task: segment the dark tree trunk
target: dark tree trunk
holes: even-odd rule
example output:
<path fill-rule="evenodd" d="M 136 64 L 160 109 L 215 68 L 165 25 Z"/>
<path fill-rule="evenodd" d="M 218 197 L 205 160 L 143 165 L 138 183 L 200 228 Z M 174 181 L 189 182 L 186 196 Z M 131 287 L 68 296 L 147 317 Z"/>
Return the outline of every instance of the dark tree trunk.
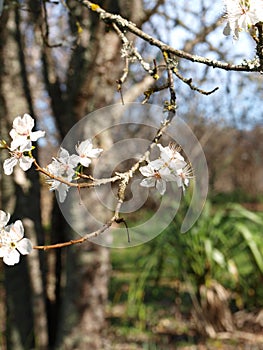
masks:
<path fill-rule="evenodd" d="M 25 349 L 37 346 L 39 350 L 47 347 L 47 336 L 45 308 L 45 299 L 42 275 L 44 261 L 37 256 L 38 263 L 33 270 L 29 266 L 25 257 L 21 257 L 21 261 L 17 266 L 5 268 L 5 280 L 7 307 L 6 325 L 7 329 L 6 336 L 7 349 Z M 8 133 L 12 125 L 12 121 L 17 115 L 21 115 L 26 112 L 33 114 L 33 105 L 25 67 L 22 38 L 20 31 L 20 19 L 18 10 L 5 11 L 1 19 L 1 25 L 0 29 L 1 37 L 0 63 L 1 69 L 0 88 L 1 110 L 0 108 L 1 138 L 8 140 Z M 36 243 L 43 243 L 43 237 L 41 227 L 40 192 L 38 174 L 33 170 L 29 170 L 26 174 L 16 166 L 13 176 L 6 176 L 1 169 L 1 209 L 12 214 L 12 221 L 19 219 L 23 221 L 26 231 L 26 236 Z M 1 160 L 6 159 L 8 154 L 1 154 Z M 36 338 L 34 330 L 38 333 Z"/>

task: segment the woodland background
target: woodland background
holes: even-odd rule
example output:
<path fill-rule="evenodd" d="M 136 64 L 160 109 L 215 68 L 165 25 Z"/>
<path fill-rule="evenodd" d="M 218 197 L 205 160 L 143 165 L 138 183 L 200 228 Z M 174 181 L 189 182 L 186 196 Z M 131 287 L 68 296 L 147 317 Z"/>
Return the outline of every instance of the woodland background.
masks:
<path fill-rule="evenodd" d="M 263 177 L 262 74 L 221 71 L 181 60 L 178 66 L 182 75 L 192 79 L 197 86 L 209 90 L 219 85 L 219 90 L 207 97 L 198 93 L 176 79 L 178 114 L 188 122 L 204 148 L 209 169 L 209 196 L 201 218 L 187 234 L 180 234 L 179 229 L 188 197 L 182 202 L 182 210 L 165 232 L 147 245 L 126 250 L 110 250 L 90 243 L 48 252 L 35 252 L 15 267 L 0 266 L 0 349 L 144 349 L 208 348 L 263 349 L 263 246 L 262 239 Z M 37 118 L 37 128 L 47 132 L 47 141 L 39 144 L 38 153 L 41 164 L 47 164 L 56 153 L 60 143 L 72 126 L 85 115 L 97 109 L 121 101 L 116 84 L 122 73 L 124 62 L 120 55 L 121 45 L 119 37 L 93 13 L 76 1 L 12 1 L 5 0 L 0 22 L 0 122 L 1 138 L 6 139 L 15 116 L 28 113 Z M 122 15 L 150 34 L 177 48 L 187 52 L 234 63 L 254 59 L 255 44 L 248 34 L 241 34 L 241 40 L 235 43 L 223 35 L 222 1 L 197 0 L 193 7 L 189 1 L 157 0 L 109 0 L 97 2 L 106 10 Z M 66 241 L 74 236 L 59 210 L 56 200 L 33 169 L 25 175 L 17 170 L 11 178 L 6 176 L 0 171 L 0 193 L 1 209 L 9 211 L 14 219 L 22 218 L 26 229 L 26 235 L 34 242 L 40 244 Z M 128 80 L 123 86 L 123 101 L 143 101 L 145 91 L 155 83 L 153 78 L 144 74 L 135 62 L 131 67 Z M 161 60 L 157 51 L 140 40 L 131 37 L 146 61 Z M 167 98 L 167 90 L 153 95 L 148 102 L 162 105 Z M 2 162 L 7 156 L 2 152 L 0 156 Z M 152 208 L 146 208 L 142 215 L 146 215 Z"/>

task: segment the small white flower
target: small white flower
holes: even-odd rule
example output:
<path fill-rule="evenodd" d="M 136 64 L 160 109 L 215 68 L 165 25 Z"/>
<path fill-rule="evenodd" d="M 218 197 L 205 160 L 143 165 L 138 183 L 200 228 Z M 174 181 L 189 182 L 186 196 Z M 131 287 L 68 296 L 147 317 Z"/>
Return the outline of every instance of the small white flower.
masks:
<path fill-rule="evenodd" d="M 68 189 L 69 191 L 69 186 L 57 180 L 50 180 L 52 179 L 46 181 L 50 184 L 50 191 L 52 191 L 56 190 L 58 192 L 59 198 L 59 200 L 62 204 L 65 200 L 67 195 Z"/>
<path fill-rule="evenodd" d="M 30 254 L 33 248 L 30 239 L 24 238 L 24 229 L 21 221 L 17 220 L 14 224 L 1 228 L 0 237 L 0 257 L 2 257 L 5 264 L 10 265 L 14 265 L 18 263 L 20 259 L 20 254 L 25 255 Z M 4 220 L 1 224 L 7 220 L 10 216 L 9 214 L 5 214 L 2 210 L 0 214 Z"/>
<path fill-rule="evenodd" d="M 57 159 L 61 164 L 64 171 L 69 177 L 73 177 L 74 173 L 76 172 L 72 171 L 74 172 L 71 171 L 78 165 L 78 156 L 74 154 L 72 155 L 70 155 L 68 151 L 65 149 L 61 147 L 59 155 L 59 157 L 57 157 Z"/>
<path fill-rule="evenodd" d="M 27 142 L 27 144 L 25 143 L 22 145 L 18 147 L 18 149 L 11 151 L 11 157 L 5 160 L 3 164 L 4 172 L 6 175 L 10 175 L 13 173 L 13 169 L 16 165 L 18 163 L 23 171 L 25 171 L 29 170 L 32 165 L 33 161 L 34 163 L 34 158 L 27 155 L 24 155 L 24 152 L 32 151 L 31 150 L 30 142 Z"/>
<path fill-rule="evenodd" d="M 69 186 L 55 179 L 49 179 L 45 181 L 50 185 L 50 186 L 49 190 L 52 191 L 56 190 L 58 192 L 59 198 L 59 199 L 61 203 L 65 201 Z M 47 169 L 50 174 L 54 175 L 63 179 L 66 179 L 67 181 L 71 181 L 72 177 L 72 175 L 68 176 L 69 175 L 64 176 L 62 175 L 65 175 L 65 169 L 63 165 L 56 159 L 53 159 L 52 163 L 47 166 Z"/>
<path fill-rule="evenodd" d="M 52 163 L 48 166 L 49 171 L 54 175 L 63 177 L 69 181 L 71 181 L 75 173 L 75 172 L 74 168 L 78 165 L 79 159 L 80 158 L 76 155 L 70 155 L 68 151 L 66 149 L 62 148 L 61 147 L 58 158 L 53 158 L 53 159 Z"/>
<path fill-rule="evenodd" d="M 79 163 L 85 167 L 88 167 L 91 162 L 91 159 L 89 158 L 98 158 L 101 153 L 103 150 L 104 149 L 97 148 L 93 148 L 93 146 L 92 142 L 88 139 L 80 143 L 76 146 L 76 150 L 79 156 L 78 155 L 78 159 Z"/>
<path fill-rule="evenodd" d="M 185 186 L 186 188 L 189 184 L 189 179 L 192 178 L 193 178 L 192 171 L 192 169 L 190 165 L 187 165 L 187 166 L 181 169 L 179 169 L 176 171 L 177 177 L 177 183 L 178 187 L 182 187 L 183 191 L 185 191 Z"/>
<path fill-rule="evenodd" d="M 160 156 L 161 158 L 164 162 L 171 170 L 175 171 L 182 168 L 187 164 L 185 161 L 183 156 L 178 152 L 176 146 L 175 148 L 172 144 L 168 145 L 170 146 L 164 147 L 160 144 L 157 144 L 160 150 Z"/>
<path fill-rule="evenodd" d="M 53 158 L 52 162 L 47 167 L 47 171 L 51 174 L 66 180 L 67 181 L 71 181 L 75 173 L 74 167 L 75 168 L 79 162 L 78 155 L 69 155 L 69 153 L 65 148 L 61 148 L 58 158 Z M 48 179 L 47 181 L 50 185 L 50 191 L 54 191 L 54 190 L 58 191 L 59 197 L 60 202 L 64 202 L 66 197 L 69 186 L 63 183 L 56 179 Z"/>
<path fill-rule="evenodd" d="M 57 190 L 59 195 L 59 198 L 60 202 L 64 202 L 68 190 L 68 186 L 64 184 L 63 185 L 65 186 L 60 186 L 63 184 L 58 180 L 57 180 L 49 178 L 46 181 L 50 186 L 49 190 L 52 191 Z M 55 176 L 63 178 L 64 171 L 65 169 L 61 162 L 54 158 L 51 163 L 47 166 L 47 171 L 51 174 Z M 71 180 L 72 176 L 71 176 L 69 181 Z"/>
<path fill-rule="evenodd" d="M 226 8 L 228 22 L 223 32 L 225 35 L 229 35 L 233 32 L 233 38 L 238 40 L 239 36 L 239 32 L 243 30 L 248 31 L 254 25 L 259 22 L 263 21 L 263 0 L 224 0 Z"/>
<path fill-rule="evenodd" d="M 165 147 L 159 144 L 157 145 L 160 150 L 160 158 L 153 161 L 149 162 L 147 166 L 139 168 L 140 171 L 146 178 L 141 181 L 140 185 L 146 187 L 156 187 L 162 196 L 166 190 L 166 182 L 170 181 L 174 181 L 177 183 L 178 187 L 182 187 L 183 191 L 185 191 L 185 187 L 189 186 L 189 179 L 193 177 L 192 174 L 192 169 L 191 165 L 187 163 L 182 155 L 178 152 L 179 148 L 170 142 L 169 146 Z"/>
<path fill-rule="evenodd" d="M 14 150 L 21 146 L 28 143 L 28 141 L 36 141 L 41 137 L 45 136 L 45 131 L 35 131 L 33 132 L 32 130 L 34 126 L 34 119 L 28 114 L 24 114 L 24 116 L 23 117 L 19 116 L 14 119 L 13 124 L 13 128 L 10 132 L 10 136 L 11 136 L 13 140 L 11 143 L 11 150 Z"/>
<path fill-rule="evenodd" d="M 149 164 L 140 168 L 139 169 L 142 175 L 146 177 L 146 178 L 141 181 L 140 185 L 144 187 L 156 187 L 160 194 L 162 195 L 165 193 L 166 189 L 166 182 L 169 181 L 177 181 L 177 180 L 176 176 L 172 174 L 169 168 L 164 164 L 163 160 L 159 159 L 147 163 Z"/>

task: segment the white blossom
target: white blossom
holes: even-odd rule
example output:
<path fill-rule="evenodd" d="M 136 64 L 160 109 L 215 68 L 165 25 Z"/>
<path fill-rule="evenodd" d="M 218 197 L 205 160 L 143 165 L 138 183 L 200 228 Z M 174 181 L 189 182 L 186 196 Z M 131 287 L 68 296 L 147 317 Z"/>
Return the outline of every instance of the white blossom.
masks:
<path fill-rule="evenodd" d="M 93 148 L 93 146 L 92 142 L 88 139 L 80 143 L 76 146 L 76 150 L 78 154 L 78 162 L 85 167 L 88 167 L 91 162 L 91 159 L 89 158 L 98 158 L 101 153 L 103 150 L 104 149 L 97 148 Z"/>
<path fill-rule="evenodd" d="M 65 180 L 70 182 L 73 178 L 75 172 L 74 168 L 79 164 L 79 160 L 77 155 L 70 155 L 67 149 L 61 148 L 58 158 L 53 158 L 52 162 L 47 167 L 47 171 L 54 176 L 59 177 Z M 64 202 L 66 197 L 69 186 L 63 183 L 57 179 L 48 179 L 47 181 L 50 185 L 50 191 L 56 190 L 58 193 L 60 202 Z"/>
<path fill-rule="evenodd" d="M 178 152 L 176 146 L 175 148 L 172 144 L 168 145 L 170 146 L 164 147 L 160 144 L 156 145 L 159 147 L 160 151 L 160 156 L 161 158 L 170 169 L 175 171 L 182 168 L 187 164 L 185 161 L 183 156 Z"/>
<path fill-rule="evenodd" d="M 46 181 L 50 184 L 50 191 L 52 191 L 56 190 L 58 192 L 59 198 L 59 200 L 62 204 L 65 201 L 67 193 L 69 189 L 69 186 L 66 184 L 65 184 L 58 180 L 50 180 L 52 179 Z"/>
<path fill-rule="evenodd" d="M 177 175 L 177 183 L 178 187 L 182 187 L 183 191 L 185 191 L 185 186 L 186 188 L 189 184 L 189 179 L 192 178 L 193 178 L 192 171 L 192 169 L 190 165 L 188 165 L 183 168 L 176 171 Z"/>
<path fill-rule="evenodd" d="M 162 195 L 165 193 L 166 189 L 166 182 L 171 181 L 177 181 L 176 176 L 172 174 L 170 169 L 164 164 L 163 160 L 159 159 L 147 163 L 149 164 L 140 168 L 139 169 L 142 175 L 146 177 L 146 178 L 141 181 L 140 185 L 144 187 L 156 187 L 160 194 Z"/>
<path fill-rule="evenodd" d="M 157 145 L 160 150 L 160 157 L 154 161 L 150 161 L 147 166 L 139 168 L 142 175 L 147 177 L 141 181 L 140 185 L 146 187 L 156 187 L 162 196 L 166 190 L 166 182 L 171 181 L 175 181 L 179 187 L 181 187 L 185 192 L 185 187 L 189 186 L 189 179 L 193 177 L 191 165 L 186 162 L 183 156 L 178 152 L 179 148 L 170 142 L 169 146 L 165 147 L 159 144 Z"/>
<path fill-rule="evenodd" d="M 31 147 L 30 142 L 27 142 L 27 144 L 25 143 L 17 148 L 17 149 L 10 152 L 11 155 L 10 158 L 6 159 L 3 164 L 4 172 L 6 175 L 10 175 L 13 173 L 13 169 L 16 165 L 18 163 L 23 171 L 27 171 L 31 167 L 33 162 L 34 162 L 34 158 L 28 155 L 25 155 L 24 152 L 28 152 L 31 151 Z"/>
<path fill-rule="evenodd" d="M 14 119 L 13 123 L 13 127 L 11 131 L 10 130 L 10 135 L 13 140 L 11 143 L 11 150 L 14 150 L 21 146 L 24 146 L 24 144 L 28 144 L 29 140 L 32 148 L 31 140 L 32 141 L 36 141 L 41 137 L 45 136 L 45 131 L 32 131 L 32 130 L 34 126 L 34 119 L 28 114 L 24 114 L 24 116 L 23 117 L 19 116 Z"/>
<path fill-rule="evenodd" d="M 234 40 L 239 38 L 239 32 L 243 30 L 248 32 L 250 28 L 257 23 L 263 21 L 263 0 L 224 0 L 225 6 L 226 6 L 227 18 L 228 21 L 223 33 L 226 35 L 233 33 Z"/>
<path fill-rule="evenodd" d="M 51 174 L 58 177 L 63 178 L 68 181 L 71 181 L 72 177 L 72 175 L 69 176 L 67 173 L 69 171 L 66 171 L 66 178 L 65 175 L 65 168 L 63 164 L 56 159 L 54 158 L 52 162 L 52 163 L 47 166 L 47 171 Z M 51 178 L 46 181 L 50 186 L 50 191 L 52 191 L 56 190 L 58 193 L 60 202 L 64 202 L 66 197 L 69 186 L 56 179 L 51 179 Z M 68 168 L 71 169 L 73 172 L 73 168 Z"/>
<path fill-rule="evenodd" d="M 79 157 L 76 155 L 75 154 L 71 155 L 69 153 L 66 149 L 62 148 L 60 150 L 59 157 L 57 157 L 58 162 L 61 164 L 61 171 L 64 171 L 64 175 L 63 174 L 61 175 L 65 176 L 70 180 L 71 180 L 75 173 L 74 168 L 78 165 Z"/>
<path fill-rule="evenodd" d="M 0 257 L 3 258 L 4 263 L 8 265 L 14 265 L 18 263 L 20 259 L 20 254 L 25 255 L 30 254 L 33 248 L 30 239 L 24 238 L 24 229 L 21 221 L 19 219 L 14 223 L 7 226 L 6 225 L 11 215 L 0 210 Z"/>

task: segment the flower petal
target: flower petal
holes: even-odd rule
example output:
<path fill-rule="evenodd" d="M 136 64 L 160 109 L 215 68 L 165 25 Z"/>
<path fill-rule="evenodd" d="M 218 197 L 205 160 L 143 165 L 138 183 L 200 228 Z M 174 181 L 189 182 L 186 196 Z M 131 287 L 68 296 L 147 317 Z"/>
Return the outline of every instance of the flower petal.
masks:
<path fill-rule="evenodd" d="M 59 196 L 59 200 L 62 204 L 65 200 L 67 195 L 68 189 L 69 191 L 69 186 L 65 184 L 61 183 L 60 183 L 57 188 L 57 189 Z"/>
<path fill-rule="evenodd" d="M 154 160 L 148 163 L 150 164 L 147 164 L 153 168 L 153 169 L 158 170 L 162 167 L 165 166 L 165 162 L 161 159 L 158 159 Z"/>
<path fill-rule="evenodd" d="M 166 166 L 167 167 L 164 167 L 160 169 L 159 170 L 158 172 L 162 179 L 165 175 L 166 176 L 171 174 L 171 170 Z"/>
<path fill-rule="evenodd" d="M 29 142 L 31 141 L 27 139 L 27 136 L 20 136 L 18 133 L 17 135 L 13 140 L 11 143 L 10 148 L 12 151 L 16 150 L 20 147 L 22 147 L 25 151 L 25 145 L 28 145 L 28 141 Z"/>
<path fill-rule="evenodd" d="M 160 179 L 159 178 L 156 182 L 156 187 L 160 194 L 163 195 L 165 193 L 166 189 L 166 182 L 164 180 Z"/>
<path fill-rule="evenodd" d="M 169 181 L 177 181 L 177 176 L 176 176 L 173 174 L 165 174 L 167 175 L 162 175 L 162 179 L 168 182 Z"/>
<path fill-rule="evenodd" d="M 79 157 L 79 163 L 83 165 L 85 167 L 89 167 L 90 163 L 91 163 L 91 159 L 87 158 Z"/>
<path fill-rule="evenodd" d="M 182 168 L 186 166 L 187 163 L 184 160 L 174 159 L 170 161 L 169 166 L 171 169 L 176 171 L 177 170 Z"/>
<path fill-rule="evenodd" d="M 140 166 L 139 170 L 143 176 L 149 177 L 154 176 L 154 169 L 149 165 L 141 167 Z"/>
<path fill-rule="evenodd" d="M 12 131 L 9 132 L 9 136 L 10 135 L 12 139 L 17 139 L 15 138 L 19 137 L 19 135 L 14 128 L 10 130 Z"/>
<path fill-rule="evenodd" d="M 30 140 L 32 141 L 36 141 L 40 138 L 45 136 L 45 131 L 34 131 L 36 132 L 31 132 L 30 135 Z"/>
<path fill-rule="evenodd" d="M 154 187 L 155 185 L 156 180 L 152 177 L 148 177 L 148 178 L 143 179 L 140 183 L 141 186 L 146 187 Z"/>
<path fill-rule="evenodd" d="M 5 211 L 0 210 L 0 228 L 3 228 L 8 222 L 10 218 L 10 214 L 8 213 L 3 212 Z"/>
<path fill-rule="evenodd" d="M 17 242 L 21 240 L 23 238 L 24 234 L 24 228 L 22 223 L 21 220 L 14 221 L 16 222 L 12 224 L 5 229 L 8 231 L 11 238 L 13 242 Z"/>
<path fill-rule="evenodd" d="M 18 160 L 18 159 L 14 157 L 9 157 L 11 158 L 6 159 L 3 164 L 4 172 L 7 175 L 11 175 L 13 173 L 13 169 L 16 164 L 17 164 Z"/>
<path fill-rule="evenodd" d="M 32 130 L 34 126 L 34 119 L 28 114 L 26 112 L 23 116 L 22 121 L 27 130 Z"/>
<path fill-rule="evenodd" d="M 69 155 L 68 164 L 69 166 L 73 167 L 73 168 L 77 166 L 79 162 L 79 158 L 80 158 L 78 155 L 74 154 L 70 156 Z"/>
<path fill-rule="evenodd" d="M 86 155 L 88 151 L 89 152 L 92 148 L 92 142 L 88 139 L 84 141 L 83 141 L 76 146 L 76 150 L 79 155 Z"/>
<path fill-rule="evenodd" d="M 189 179 L 187 178 L 185 178 L 184 181 L 184 185 L 188 187 L 189 183 Z"/>
<path fill-rule="evenodd" d="M 4 255 L 3 258 L 4 263 L 8 265 L 12 266 L 18 263 L 20 259 L 20 255 L 18 251 L 15 249 L 11 249 L 13 250 L 9 250 L 8 254 Z"/>
<path fill-rule="evenodd" d="M 17 248 L 22 255 L 25 255 L 30 254 L 33 248 L 32 244 L 30 240 L 26 238 L 24 238 L 17 243 Z"/>
<path fill-rule="evenodd" d="M 60 162 L 56 159 L 53 159 L 51 163 L 48 166 L 47 164 L 47 168 L 48 172 L 56 176 L 61 176 L 63 172 L 63 169 Z"/>
<path fill-rule="evenodd" d="M 65 162 L 69 157 L 69 152 L 65 149 L 61 147 L 60 150 L 58 159 L 63 162 Z"/>
<path fill-rule="evenodd" d="M 16 117 L 13 122 L 13 127 L 16 131 L 18 134 L 25 135 L 29 135 L 29 133 L 32 129 L 34 126 L 34 120 L 30 115 L 26 113 L 21 119 L 21 116 Z"/>
<path fill-rule="evenodd" d="M 31 151 L 32 149 L 32 143 L 29 139 L 25 139 L 27 140 L 24 140 L 22 144 L 20 146 L 19 151 L 23 152 L 27 151 Z"/>
<path fill-rule="evenodd" d="M 88 152 L 87 155 L 88 157 L 93 158 L 98 158 L 99 156 L 103 151 L 103 149 L 98 148 L 94 148 Z"/>
<path fill-rule="evenodd" d="M 34 159 L 28 156 L 21 156 L 23 157 L 19 159 L 19 164 L 22 170 L 26 171 L 31 167 L 33 162 L 34 162 Z"/>
<path fill-rule="evenodd" d="M 98 158 L 103 149 L 97 148 L 93 148 L 93 146 L 92 142 L 88 139 L 84 141 L 83 141 L 79 144 L 76 146 L 76 150 L 78 154 L 79 154 L 81 158 Z"/>

